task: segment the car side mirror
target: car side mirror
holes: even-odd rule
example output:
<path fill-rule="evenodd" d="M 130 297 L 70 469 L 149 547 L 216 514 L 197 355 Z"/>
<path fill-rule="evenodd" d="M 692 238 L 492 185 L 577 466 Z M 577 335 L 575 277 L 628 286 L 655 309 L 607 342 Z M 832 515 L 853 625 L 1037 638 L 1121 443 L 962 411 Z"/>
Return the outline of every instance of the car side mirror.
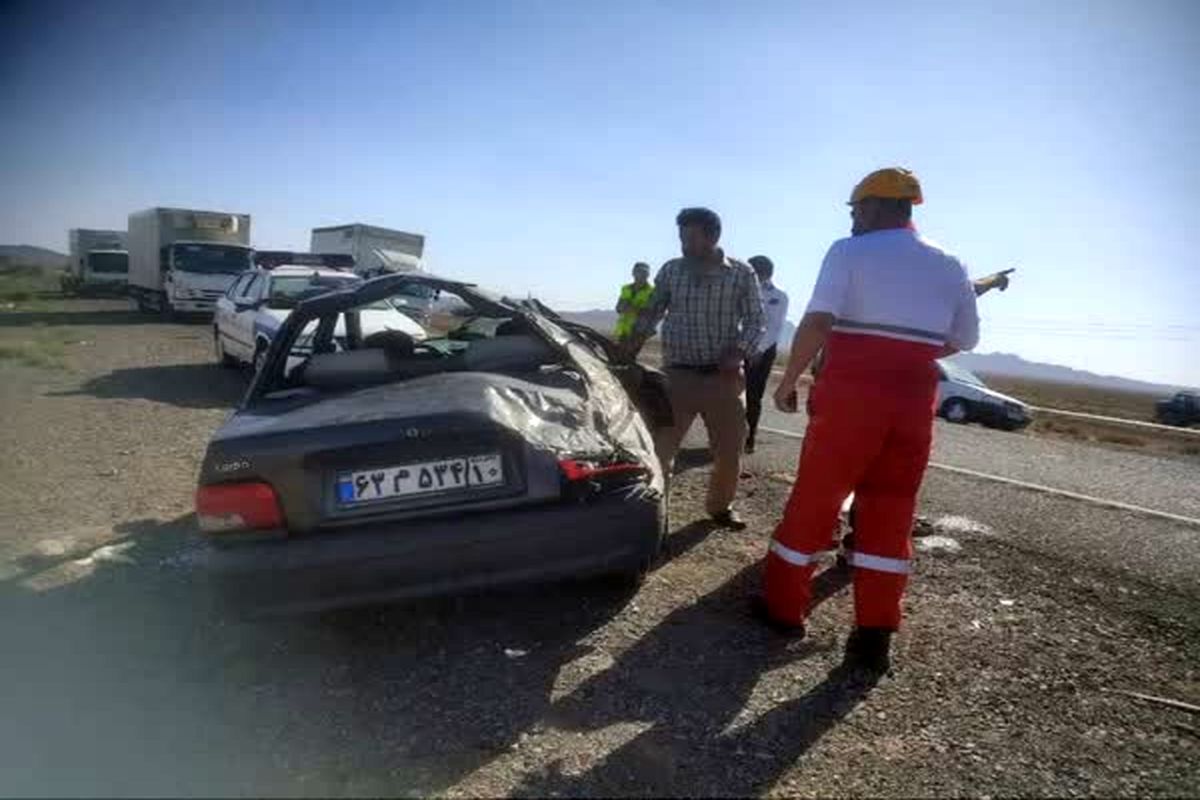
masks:
<path fill-rule="evenodd" d="M 235 307 L 238 312 L 241 312 L 257 310 L 262 307 L 264 301 L 252 301 L 250 302 L 241 302 L 235 303 Z"/>

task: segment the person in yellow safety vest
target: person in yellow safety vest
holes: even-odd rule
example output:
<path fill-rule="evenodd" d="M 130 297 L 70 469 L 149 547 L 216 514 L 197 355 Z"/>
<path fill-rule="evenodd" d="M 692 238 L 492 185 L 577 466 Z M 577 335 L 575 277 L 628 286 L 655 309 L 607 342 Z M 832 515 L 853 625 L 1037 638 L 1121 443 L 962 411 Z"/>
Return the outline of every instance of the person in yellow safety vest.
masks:
<path fill-rule="evenodd" d="M 653 294 L 654 286 L 649 282 L 650 266 L 644 262 L 636 262 L 632 271 L 634 282 L 622 286 L 616 308 L 619 315 L 615 330 L 617 340 L 627 339 L 631 334 L 641 312 L 648 304 Z"/>

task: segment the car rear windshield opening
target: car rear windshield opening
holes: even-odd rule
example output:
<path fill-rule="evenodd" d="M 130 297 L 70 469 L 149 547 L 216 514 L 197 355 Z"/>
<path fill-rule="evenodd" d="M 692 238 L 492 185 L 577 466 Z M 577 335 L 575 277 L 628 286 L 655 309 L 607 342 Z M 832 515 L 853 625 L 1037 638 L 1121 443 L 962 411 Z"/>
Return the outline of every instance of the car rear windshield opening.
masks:
<path fill-rule="evenodd" d="M 442 297 L 420 322 L 399 310 L 394 298 L 337 315 L 331 341 L 313 342 L 318 329 L 330 327 L 311 322 L 291 349 L 279 388 L 306 387 L 323 391 L 342 391 L 419 378 L 446 372 L 482 372 L 518 375 L 536 380 L 537 376 L 561 370 L 562 356 L 520 315 L 502 317 L 474 313 L 469 305 L 457 305 Z M 362 335 L 356 339 L 350 332 L 354 315 Z"/>
<path fill-rule="evenodd" d="M 300 275 L 296 276 L 276 276 L 271 279 L 270 290 L 267 305 L 272 308 L 281 309 L 292 309 L 303 300 L 343 288 L 357 282 L 358 278 L 350 277 L 319 275 Z"/>

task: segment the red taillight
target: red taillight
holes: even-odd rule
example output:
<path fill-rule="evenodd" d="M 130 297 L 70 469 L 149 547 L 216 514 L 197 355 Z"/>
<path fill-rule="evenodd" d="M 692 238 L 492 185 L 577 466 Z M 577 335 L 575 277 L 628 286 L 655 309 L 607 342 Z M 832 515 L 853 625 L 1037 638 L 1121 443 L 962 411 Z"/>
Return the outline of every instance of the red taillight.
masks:
<path fill-rule="evenodd" d="M 640 474 L 647 470 L 643 465 L 631 462 L 598 463 L 590 461 L 573 459 L 561 459 L 558 464 L 566 480 L 570 482 L 581 482 L 615 476 Z"/>
<path fill-rule="evenodd" d="M 257 530 L 283 528 L 284 521 L 275 490 L 269 484 L 257 482 L 206 486 L 199 487 L 196 494 L 196 513 L 200 530 L 207 532 L 217 532 L 252 529 Z"/>

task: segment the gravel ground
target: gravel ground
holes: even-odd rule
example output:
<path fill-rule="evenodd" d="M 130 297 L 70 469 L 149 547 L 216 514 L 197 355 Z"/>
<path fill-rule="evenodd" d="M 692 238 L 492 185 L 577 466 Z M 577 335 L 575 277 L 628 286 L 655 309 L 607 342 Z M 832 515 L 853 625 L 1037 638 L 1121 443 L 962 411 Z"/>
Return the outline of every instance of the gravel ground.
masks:
<path fill-rule="evenodd" d="M 31 370 L 0 363 L 5 461 L 0 488 L 0 608 L 7 640 L 0 668 L 9 691 L 0 725 L 0 794 L 443 795 L 1198 795 L 1200 720 L 1192 714 L 1104 691 L 1126 689 L 1200 703 L 1197 582 L 1151 570 L 1122 570 L 1031 538 L 1029 517 L 1001 518 L 962 499 L 971 490 L 943 476 L 928 486 L 922 510 L 937 524 L 924 533 L 892 676 L 871 688 L 847 684 L 835 669 L 853 606 L 846 574 L 827 572 L 809 640 L 781 641 L 748 619 L 745 596 L 758 585 L 761 554 L 788 487 L 775 477 L 795 453 L 795 441 L 771 438 L 749 464 L 741 502 L 750 530 L 730 534 L 696 522 L 707 472 L 702 450 L 687 451 L 674 499 L 675 525 L 663 563 L 634 594 L 595 581 L 286 619 L 248 620 L 221 607 L 179 554 L 194 543 L 188 507 L 201 446 L 241 389 L 242 377 L 211 367 L 204 326 L 148 324 L 103 304 L 77 304 L 47 322 L 71 326 L 85 344 L 69 345 L 67 371 Z M 36 320 L 0 316 L 0 340 Z M 1090 530 L 1059 526 L 1083 542 Z"/>

